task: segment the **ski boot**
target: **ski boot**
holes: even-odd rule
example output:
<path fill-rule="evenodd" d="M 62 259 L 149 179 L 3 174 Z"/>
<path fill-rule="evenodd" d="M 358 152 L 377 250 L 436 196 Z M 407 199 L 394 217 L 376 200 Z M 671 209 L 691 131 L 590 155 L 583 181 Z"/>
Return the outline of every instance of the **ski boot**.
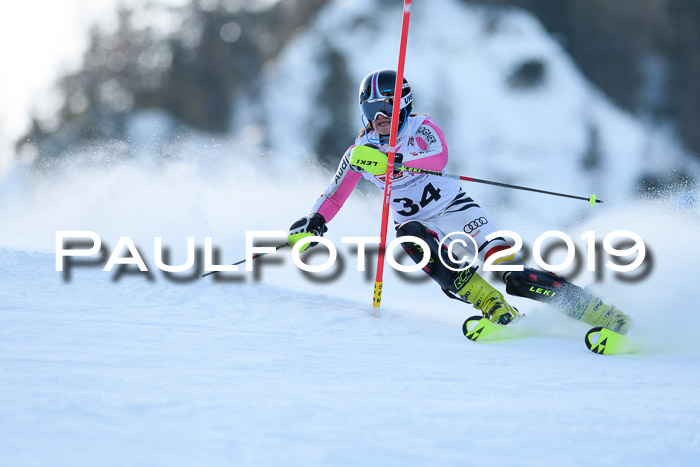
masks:
<path fill-rule="evenodd" d="M 629 315 L 624 313 L 613 305 L 604 304 L 601 299 L 584 290 L 582 295 L 576 305 L 571 311 L 576 315 L 580 315 L 580 320 L 592 326 L 600 326 L 624 335 L 628 332 L 632 321 Z M 585 304 L 585 309 L 580 307 Z"/>
<path fill-rule="evenodd" d="M 519 316 L 517 309 L 508 304 L 501 293 L 493 287 L 487 282 L 476 272 L 477 268 L 473 267 L 462 272 L 455 280 L 453 284 L 455 288 L 450 287 L 442 289 L 447 295 L 471 304 L 476 309 L 480 311 L 484 317 L 497 324 L 505 325 L 511 322 Z"/>

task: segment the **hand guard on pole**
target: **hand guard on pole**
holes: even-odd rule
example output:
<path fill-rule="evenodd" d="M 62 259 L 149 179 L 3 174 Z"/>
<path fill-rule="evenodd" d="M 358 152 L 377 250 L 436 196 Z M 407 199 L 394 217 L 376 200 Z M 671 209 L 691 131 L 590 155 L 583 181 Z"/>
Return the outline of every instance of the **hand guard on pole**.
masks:
<path fill-rule="evenodd" d="M 365 171 L 373 175 L 384 175 L 387 169 L 388 161 L 388 155 L 380 150 L 376 145 L 370 144 L 366 144 L 352 149 L 350 159 L 350 164 L 351 170 L 358 172 Z M 401 173 L 401 169 L 403 161 L 403 153 L 396 153 L 394 157 L 394 168 L 393 172 L 395 175 Z M 366 147 L 371 149 L 364 149 Z"/>

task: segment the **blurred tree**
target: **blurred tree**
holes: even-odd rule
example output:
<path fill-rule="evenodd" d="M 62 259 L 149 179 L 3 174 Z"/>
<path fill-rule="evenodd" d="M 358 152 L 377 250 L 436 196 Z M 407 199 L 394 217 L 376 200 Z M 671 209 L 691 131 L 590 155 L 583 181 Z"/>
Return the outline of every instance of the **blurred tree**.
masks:
<path fill-rule="evenodd" d="M 549 31 L 571 55 L 585 75 L 616 103 L 654 125 L 670 124 L 690 148 L 700 154 L 700 84 L 700 1 L 696 0 L 463 0 L 493 8 L 519 7 L 534 13 Z"/>
<path fill-rule="evenodd" d="M 546 64 L 540 59 L 529 58 L 516 65 L 507 78 L 507 84 L 512 88 L 522 90 L 536 88 L 544 84 L 546 77 Z"/>
<path fill-rule="evenodd" d="M 587 135 L 587 147 L 582 159 L 582 169 L 589 171 L 594 171 L 601 168 L 603 157 L 600 138 L 600 131 L 597 125 L 593 122 L 588 122 L 586 127 Z"/>
<path fill-rule="evenodd" d="M 27 144 L 39 146 L 39 164 L 76 146 L 89 145 L 92 141 L 127 140 L 125 118 L 131 111 L 156 108 L 167 111 L 178 121 L 196 129 L 214 132 L 228 132 L 233 111 L 232 105 L 234 91 L 249 91 L 254 100 L 259 97 L 257 82 L 263 63 L 276 55 L 300 26 L 309 21 L 311 17 L 327 0 L 282 0 L 267 8 L 252 9 L 244 3 L 227 0 L 193 0 L 183 7 L 174 8 L 153 1 L 140 11 L 120 6 L 117 15 L 117 26 L 112 32 L 93 28 L 81 69 L 62 78 L 58 84 L 63 103 L 56 118 L 49 121 L 35 117 L 30 132 L 18 141 L 17 147 Z M 178 20 L 178 27 L 167 33 L 156 31 L 144 17 L 150 15 L 167 15 Z"/>
<path fill-rule="evenodd" d="M 125 118 L 130 111 L 156 108 L 169 112 L 176 120 L 194 128 L 214 132 L 229 131 L 234 110 L 232 97 L 237 92 L 245 92 L 255 104 L 260 95 L 258 76 L 264 63 L 275 56 L 302 25 L 309 23 L 312 17 L 328 0 L 281 0 L 266 8 L 251 9 L 250 3 L 228 0 L 192 0 L 184 7 L 173 8 L 152 0 L 145 11 L 120 7 L 116 28 L 111 31 L 93 29 L 81 70 L 61 78 L 59 85 L 63 103 L 57 117 L 49 120 L 35 116 L 30 132 L 18 144 L 38 144 L 40 157 L 62 153 L 67 147 L 96 140 L 127 140 Z M 617 103 L 653 124 L 670 124 L 690 147 L 700 154 L 700 47 L 700 0 L 462 0 L 501 8 L 518 6 L 533 12 L 569 52 L 587 77 Z M 328 116 L 316 145 L 320 155 L 338 152 L 336 129 L 347 127 L 346 103 L 325 99 L 320 104 Z M 324 88 L 351 88 L 342 55 L 330 49 L 322 59 L 329 65 Z M 546 63 L 523 63 L 509 78 L 510 85 L 517 87 L 533 87 L 546 78 Z M 153 29 L 144 15 L 160 16 L 166 14 L 178 19 L 178 27 L 167 34 Z M 388 4 L 393 0 L 383 0 L 379 5 Z"/>
<path fill-rule="evenodd" d="M 342 53 L 330 47 L 321 59 L 326 65 L 327 72 L 316 98 L 318 108 L 324 110 L 323 118 L 315 118 L 314 122 L 321 122 L 321 127 L 316 130 L 319 135 L 316 146 L 316 152 L 322 165 L 333 168 L 337 165 L 339 154 L 343 154 L 347 147 L 347 129 L 352 127 L 348 110 L 354 102 L 352 98 L 355 94 L 355 84 L 351 82 L 345 59 Z"/>
<path fill-rule="evenodd" d="M 668 89 L 667 109 L 669 117 L 673 120 L 681 135 L 694 151 L 700 156 L 700 98 L 700 0 L 669 0 L 665 2 L 664 16 L 669 19 L 664 33 L 663 56 L 669 59 L 671 71 L 667 85 Z"/>

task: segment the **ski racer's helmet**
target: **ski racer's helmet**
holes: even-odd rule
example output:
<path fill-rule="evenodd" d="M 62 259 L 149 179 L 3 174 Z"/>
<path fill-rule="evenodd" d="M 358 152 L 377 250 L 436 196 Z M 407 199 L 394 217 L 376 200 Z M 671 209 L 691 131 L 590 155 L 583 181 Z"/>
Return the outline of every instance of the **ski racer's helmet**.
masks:
<path fill-rule="evenodd" d="M 368 74 L 362 81 L 359 88 L 359 103 L 362 114 L 368 121 L 374 121 L 378 113 L 382 113 L 387 117 L 392 117 L 393 106 L 394 90 L 396 78 L 396 71 L 389 69 L 381 69 Z M 402 87 L 399 120 L 399 127 L 401 127 L 407 116 L 411 114 L 413 100 L 410 85 L 404 76 Z"/>

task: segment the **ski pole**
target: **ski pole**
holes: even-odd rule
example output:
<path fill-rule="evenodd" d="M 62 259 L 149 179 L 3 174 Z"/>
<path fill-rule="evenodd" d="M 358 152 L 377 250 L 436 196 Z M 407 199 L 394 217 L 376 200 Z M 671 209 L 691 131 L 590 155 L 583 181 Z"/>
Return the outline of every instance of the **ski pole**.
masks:
<path fill-rule="evenodd" d="M 402 164 L 394 169 L 400 171 L 437 176 L 471 182 L 486 184 L 501 187 L 522 190 L 557 196 L 588 201 L 592 207 L 597 203 L 604 203 L 593 194 L 589 197 L 585 197 L 528 187 L 481 179 L 431 170 L 408 167 Z M 373 175 L 384 175 L 387 166 L 386 155 L 374 148 L 367 146 L 356 146 L 352 151 L 351 160 L 351 164 L 356 165 Z"/>
<path fill-rule="evenodd" d="M 557 196 L 587 201 L 593 206 L 597 203 L 603 203 L 603 201 L 598 199 L 594 193 L 589 197 L 580 196 L 556 192 L 534 188 L 475 178 L 452 174 L 444 172 L 440 172 L 423 169 L 417 169 L 401 165 L 397 170 L 414 173 L 425 174 L 471 182 L 486 184 L 501 187 L 522 190 Z"/>
<path fill-rule="evenodd" d="M 279 245 L 275 247 L 275 251 L 279 250 L 286 247 L 290 246 L 289 243 L 285 243 Z M 261 257 L 266 255 L 270 253 L 258 253 L 260 254 L 253 255 L 251 259 L 252 260 L 254 260 Z M 199 277 L 205 277 L 219 272 L 221 271 L 210 271 L 208 272 L 203 274 Z M 245 258 L 237 262 L 231 264 L 231 266 L 236 266 L 246 262 L 247 258 Z"/>

